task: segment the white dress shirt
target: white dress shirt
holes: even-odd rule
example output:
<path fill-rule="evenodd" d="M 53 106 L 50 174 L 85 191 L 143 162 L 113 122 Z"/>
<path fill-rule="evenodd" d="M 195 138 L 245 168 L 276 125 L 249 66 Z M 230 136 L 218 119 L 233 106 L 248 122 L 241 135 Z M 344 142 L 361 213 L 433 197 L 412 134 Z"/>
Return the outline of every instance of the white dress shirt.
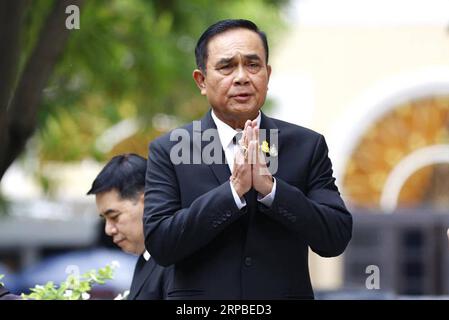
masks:
<path fill-rule="evenodd" d="M 235 130 L 227 124 L 222 121 L 216 116 L 212 110 L 211 114 L 214 121 L 217 127 L 219 137 L 225 154 L 226 160 L 232 174 L 234 163 L 235 155 L 239 147 L 238 144 L 233 144 L 233 138 L 239 131 Z M 276 188 L 276 180 L 273 176 L 273 186 L 271 192 L 262 198 L 260 194 L 258 194 L 257 200 L 266 206 L 270 207 L 274 199 Z M 246 206 L 246 202 L 244 198 L 240 198 L 234 188 L 232 183 L 230 183 L 231 189 L 236 205 L 240 209 Z M 261 114 L 260 111 L 256 119 L 257 121 L 257 126 L 260 128 Z"/>
<path fill-rule="evenodd" d="M 150 257 L 150 253 L 146 250 L 145 251 L 143 254 L 143 258 L 147 261 L 149 260 L 151 256 Z"/>

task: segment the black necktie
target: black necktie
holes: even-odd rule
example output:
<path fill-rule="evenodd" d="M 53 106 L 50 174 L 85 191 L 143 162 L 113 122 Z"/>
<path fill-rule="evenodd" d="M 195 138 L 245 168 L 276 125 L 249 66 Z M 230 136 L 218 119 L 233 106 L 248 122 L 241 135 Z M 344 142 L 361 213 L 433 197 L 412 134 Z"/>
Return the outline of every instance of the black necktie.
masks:
<path fill-rule="evenodd" d="M 233 140 L 233 144 L 236 145 L 237 145 L 241 138 L 242 138 L 243 132 L 241 131 L 239 131 L 234 135 Z"/>

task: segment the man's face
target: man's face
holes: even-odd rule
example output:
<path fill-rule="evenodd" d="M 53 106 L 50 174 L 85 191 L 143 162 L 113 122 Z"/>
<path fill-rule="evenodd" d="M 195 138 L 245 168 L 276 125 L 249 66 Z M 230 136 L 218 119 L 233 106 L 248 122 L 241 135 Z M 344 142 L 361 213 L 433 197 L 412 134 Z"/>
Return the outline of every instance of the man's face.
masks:
<path fill-rule="evenodd" d="M 250 30 L 241 29 L 232 29 L 214 36 L 208 42 L 208 57 L 206 63 L 206 73 L 196 69 L 193 75 L 202 95 L 206 96 L 217 117 L 234 128 L 242 126 L 246 120 L 256 118 L 260 109 L 265 101 L 271 69 L 265 62 L 266 56 L 262 41 L 257 33 Z"/>
<path fill-rule="evenodd" d="M 142 254 L 145 249 L 144 245 L 143 224 L 142 220 L 144 207 L 143 194 L 136 199 L 122 199 L 117 191 L 115 189 L 96 194 L 96 203 L 99 214 L 105 219 L 105 233 L 113 238 L 114 243 L 126 252 L 138 255 Z"/>

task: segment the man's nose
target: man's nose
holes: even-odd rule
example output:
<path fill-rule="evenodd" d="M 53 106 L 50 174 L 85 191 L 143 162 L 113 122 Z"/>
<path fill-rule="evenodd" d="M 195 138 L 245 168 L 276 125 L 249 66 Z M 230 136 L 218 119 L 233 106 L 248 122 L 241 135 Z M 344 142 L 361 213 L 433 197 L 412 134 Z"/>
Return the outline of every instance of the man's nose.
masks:
<path fill-rule="evenodd" d="M 236 74 L 234 80 L 234 84 L 241 85 L 245 85 L 249 83 L 249 79 L 247 71 L 244 67 L 243 65 L 239 64 L 238 68 L 236 70 Z"/>
<path fill-rule="evenodd" d="M 112 236 L 117 233 L 117 229 L 114 223 L 110 221 L 106 220 L 105 227 L 105 232 L 108 236 Z"/>

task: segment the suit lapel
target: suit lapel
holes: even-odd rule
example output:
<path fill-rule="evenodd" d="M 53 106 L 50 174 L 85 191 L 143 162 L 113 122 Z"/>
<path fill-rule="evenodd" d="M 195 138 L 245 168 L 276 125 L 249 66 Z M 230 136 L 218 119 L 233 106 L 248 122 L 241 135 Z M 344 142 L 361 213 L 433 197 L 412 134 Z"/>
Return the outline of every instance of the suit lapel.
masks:
<path fill-rule="evenodd" d="M 130 293 L 128 299 L 131 300 L 135 298 L 140 292 L 144 284 L 146 279 L 151 275 L 155 268 L 155 262 L 150 258 L 147 262 L 141 254 L 138 260 L 134 273 L 130 290 Z"/>
<path fill-rule="evenodd" d="M 277 150 L 278 155 L 272 157 L 270 154 L 266 154 L 268 161 L 278 161 L 279 154 L 282 147 L 281 142 L 281 136 L 280 134 L 281 130 L 277 126 L 275 122 L 269 117 L 268 117 L 263 113 L 261 113 L 261 119 L 260 128 L 261 128 L 259 140 L 262 145 L 263 140 L 267 141 L 270 148 L 275 147 Z M 275 171 L 273 175 L 274 177 L 278 171 L 279 161 L 271 167 L 269 162 L 268 164 L 269 170 L 274 169 Z"/>
<path fill-rule="evenodd" d="M 222 146 L 221 149 L 221 163 L 213 163 L 208 165 L 217 179 L 219 184 L 223 184 L 225 181 L 229 180 L 231 173 L 228 165 L 225 161 L 225 156 L 224 151 Z M 201 135 L 205 130 L 212 129 L 217 129 L 211 115 L 211 109 L 206 115 L 205 115 L 201 121 Z M 203 150 L 206 145 L 210 143 L 209 141 L 201 141 L 201 148 L 199 151 Z M 218 134 L 214 137 L 219 140 Z M 195 127 L 194 129 L 194 135 L 195 133 Z M 221 143 L 218 141 L 220 144 L 221 147 Z"/>
<path fill-rule="evenodd" d="M 279 145 L 280 141 L 279 137 L 280 131 L 280 130 L 271 118 L 266 116 L 265 114 L 261 112 L 261 118 L 260 129 L 265 129 L 260 133 L 265 132 L 265 136 L 261 134 L 260 139 L 261 144 L 263 140 L 266 140 L 270 146 L 274 143 L 279 153 L 280 147 Z"/>
<path fill-rule="evenodd" d="M 261 119 L 260 128 L 265 130 L 265 136 L 261 135 L 261 141 L 266 140 L 271 147 L 271 140 L 277 136 L 273 143 L 276 147 L 279 153 L 280 148 L 279 141 L 279 135 L 280 131 L 272 119 L 268 117 L 263 113 L 261 111 Z M 209 166 L 215 176 L 220 184 L 222 184 L 228 180 L 231 174 L 229 167 L 227 163 L 225 163 L 225 156 L 223 148 L 221 146 L 221 157 L 222 161 L 221 164 L 213 163 Z M 193 128 L 193 135 L 203 134 L 204 131 L 210 129 L 215 129 L 216 131 L 216 126 L 212 118 L 211 114 L 211 110 L 206 114 L 201 121 L 201 128 Z M 193 146 L 195 152 L 201 152 L 208 143 L 211 143 L 208 141 L 204 141 L 203 142 L 201 138 L 200 142 Z M 215 137 L 219 140 L 218 136 Z"/>

